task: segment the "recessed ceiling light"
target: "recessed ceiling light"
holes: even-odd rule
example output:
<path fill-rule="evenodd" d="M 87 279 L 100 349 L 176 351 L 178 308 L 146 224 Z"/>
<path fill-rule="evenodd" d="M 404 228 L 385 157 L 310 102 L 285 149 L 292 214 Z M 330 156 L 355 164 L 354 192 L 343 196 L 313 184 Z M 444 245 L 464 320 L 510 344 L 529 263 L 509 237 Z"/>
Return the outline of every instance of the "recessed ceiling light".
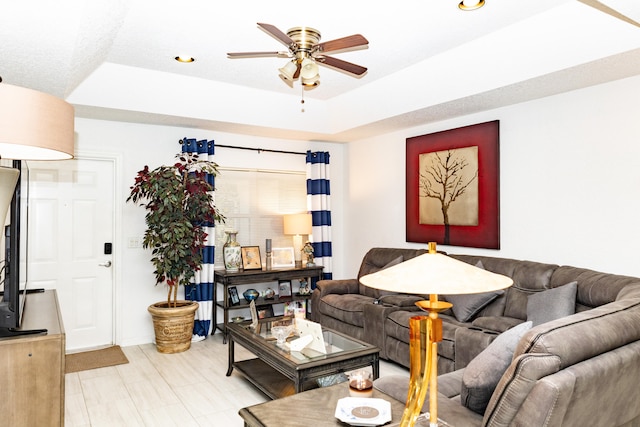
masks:
<path fill-rule="evenodd" d="M 469 11 L 478 9 L 485 5 L 485 1 L 483 0 L 464 0 L 459 3 L 458 7 L 462 10 Z"/>
<path fill-rule="evenodd" d="M 192 57 L 184 55 L 186 56 L 179 55 L 181 56 L 175 56 L 175 60 L 182 63 L 190 63 L 195 61 L 196 60 Z"/>

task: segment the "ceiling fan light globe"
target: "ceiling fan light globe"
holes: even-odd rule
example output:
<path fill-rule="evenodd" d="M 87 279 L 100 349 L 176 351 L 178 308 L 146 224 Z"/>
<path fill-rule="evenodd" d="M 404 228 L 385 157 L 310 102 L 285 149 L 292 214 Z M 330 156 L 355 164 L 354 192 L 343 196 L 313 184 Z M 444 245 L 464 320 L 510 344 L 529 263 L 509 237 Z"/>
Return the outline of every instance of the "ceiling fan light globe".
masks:
<path fill-rule="evenodd" d="M 301 64 L 301 69 L 300 76 L 304 79 L 312 79 L 318 75 L 319 70 L 318 66 L 314 60 L 308 58 L 304 58 Z"/>
<path fill-rule="evenodd" d="M 293 80 L 293 78 L 297 69 L 297 65 L 294 61 L 290 61 L 281 68 L 279 70 L 280 74 L 287 80 Z"/>
<path fill-rule="evenodd" d="M 301 76 L 301 81 L 304 87 L 314 87 L 319 85 L 320 83 L 320 78 L 318 74 L 317 74 L 311 78 L 305 78 Z"/>

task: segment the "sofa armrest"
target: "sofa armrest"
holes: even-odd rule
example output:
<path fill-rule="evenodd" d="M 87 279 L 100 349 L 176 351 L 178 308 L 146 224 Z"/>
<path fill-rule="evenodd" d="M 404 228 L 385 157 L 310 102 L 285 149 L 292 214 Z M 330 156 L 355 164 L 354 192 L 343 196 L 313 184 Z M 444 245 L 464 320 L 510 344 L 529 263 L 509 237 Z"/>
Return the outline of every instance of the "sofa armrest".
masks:
<path fill-rule="evenodd" d="M 313 292 L 319 292 L 319 297 L 321 298 L 329 294 L 358 294 L 359 292 L 358 279 L 338 279 L 336 280 L 321 280 L 316 283 L 316 288 Z"/>
<path fill-rule="evenodd" d="M 334 294 L 358 294 L 359 292 L 358 279 L 338 279 L 336 280 L 321 280 L 316 283 L 316 287 L 312 293 L 311 298 L 311 308 L 310 319 L 316 322 L 320 322 L 319 306 L 322 298 L 327 295 Z"/>
<path fill-rule="evenodd" d="M 364 341 L 365 341 L 374 345 L 380 350 L 380 357 L 387 360 L 386 347 L 386 334 L 384 331 L 384 323 L 390 313 L 400 310 L 401 307 L 385 304 L 365 304 L 363 309 L 364 327 Z"/>

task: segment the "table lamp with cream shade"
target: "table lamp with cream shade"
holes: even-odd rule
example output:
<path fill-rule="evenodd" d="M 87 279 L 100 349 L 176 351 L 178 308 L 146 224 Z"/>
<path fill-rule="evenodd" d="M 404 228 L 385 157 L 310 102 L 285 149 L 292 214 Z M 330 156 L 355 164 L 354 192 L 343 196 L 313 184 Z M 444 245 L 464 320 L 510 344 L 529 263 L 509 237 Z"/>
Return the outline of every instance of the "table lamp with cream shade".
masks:
<path fill-rule="evenodd" d="M 442 320 L 438 317 L 438 313 L 452 307 L 451 303 L 438 300 L 438 295 L 473 294 L 494 291 L 510 287 L 513 282 L 511 278 L 493 273 L 436 252 L 436 243 L 430 242 L 429 252 L 396 265 L 362 277 L 360 281 L 365 285 L 375 289 L 412 294 L 429 295 L 429 301 L 420 301 L 415 304 L 423 310 L 429 312 L 428 316 L 413 317 L 410 322 L 410 382 L 406 405 L 401 422 L 401 427 L 414 426 L 429 387 L 429 404 L 430 426 L 437 427 L 437 342 L 442 341 Z M 427 336 L 426 345 L 422 345 L 421 336 Z M 427 355 L 421 354 L 424 346 Z M 426 361 L 426 368 L 421 361 Z"/>
<path fill-rule="evenodd" d="M 308 213 L 302 213 L 298 214 L 292 214 L 284 215 L 284 234 L 293 235 L 294 252 L 295 266 L 298 268 L 302 267 L 302 235 L 308 235 L 312 234 L 312 216 Z"/>

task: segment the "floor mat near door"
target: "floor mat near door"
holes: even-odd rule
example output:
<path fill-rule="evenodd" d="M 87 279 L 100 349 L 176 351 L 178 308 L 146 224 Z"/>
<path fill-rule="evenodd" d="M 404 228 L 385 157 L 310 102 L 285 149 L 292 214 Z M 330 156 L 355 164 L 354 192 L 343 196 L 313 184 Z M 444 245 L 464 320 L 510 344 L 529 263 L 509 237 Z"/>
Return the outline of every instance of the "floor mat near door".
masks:
<path fill-rule="evenodd" d="M 104 349 L 68 354 L 65 357 L 65 364 L 66 366 L 65 373 L 70 373 L 87 370 L 94 369 L 128 363 L 128 360 L 120 347 L 116 345 Z"/>

